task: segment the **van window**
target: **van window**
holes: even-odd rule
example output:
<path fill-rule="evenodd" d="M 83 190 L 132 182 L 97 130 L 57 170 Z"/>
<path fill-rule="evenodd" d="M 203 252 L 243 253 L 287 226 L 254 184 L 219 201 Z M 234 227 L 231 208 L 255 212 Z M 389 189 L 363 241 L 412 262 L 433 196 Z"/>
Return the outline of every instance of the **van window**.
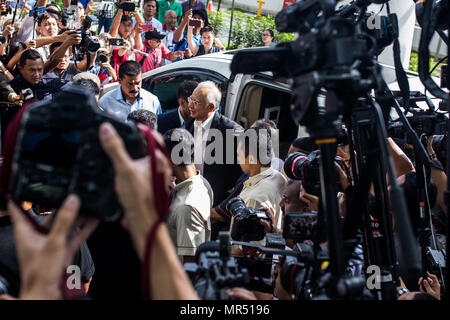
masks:
<path fill-rule="evenodd" d="M 235 121 L 246 129 L 250 127 L 257 119 L 266 119 L 274 121 L 279 131 L 279 158 L 284 159 L 291 143 L 298 136 L 298 127 L 292 119 L 290 108 L 291 95 L 289 91 L 270 87 L 254 83 L 249 83 L 244 90 L 239 105 Z"/>
<path fill-rule="evenodd" d="M 184 80 L 193 80 L 199 82 L 210 80 L 217 84 L 223 93 L 222 105 L 225 105 L 225 101 L 227 84 L 227 79 L 224 78 L 211 73 L 207 73 L 200 70 L 189 70 L 185 71 L 180 71 L 169 73 L 153 78 L 148 78 L 143 81 L 143 88 L 151 92 L 159 98 L 163 112 L 172 110 L 178 107 L 177 94 L 178 89 Z M 219 110 L 223 113 L 223 107 Z"/>

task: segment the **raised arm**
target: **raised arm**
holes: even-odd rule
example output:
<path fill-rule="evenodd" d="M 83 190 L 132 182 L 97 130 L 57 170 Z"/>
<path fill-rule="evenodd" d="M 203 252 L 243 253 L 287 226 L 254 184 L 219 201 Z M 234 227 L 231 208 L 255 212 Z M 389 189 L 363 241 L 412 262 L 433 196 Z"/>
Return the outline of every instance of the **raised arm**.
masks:
<path fill-rule="evenodd" d="M 186 12 L 183 18 L 183 19 L 174 33 L 173 42 L 175 43 L 179 42 L 182 38 L 185 28 L 189 21 L 192 17 L 192 9 L 191 9 L 187 11 Z"/>
<path fill-rule="evenodd" d="M 109 33 L 111 36 L 111 38 L 115 38 L 117 36 L 118 32 L 118 31 L 123 14 L 123 10 L 119 8 L 115 16 L 111 25 Z"/>
<path fill-rule="evenodd" d="M 50 72 L 58 65 L 59 61 L 63 58 L 67 51 L 72 45 L 79 44 L 81 41 L 81 35 L 74 33 L 73 33 L 60 45 L 53 53 L 49 58 L 44 65 L 44 74 Z"/>
<path fill-rule="evenodd" d="M 193 40 L 193 28 L 192 26 L 188 26 L 187 37 L 187 41 L 190 49 L 194 57 L 195 56 L 196 56 L 198 52 L 199 48 L 199 47 Z"/>
<path fill-rule="evenodd" d="M 390 153 L 392 157 L 395 168 L 396 173 L 396 177 L 399 177 L 407 173 L 415 171 L 415 170 L 414 166 L 412 162 L 408 157 L 394 141 L 389 137 L 387 140 L 389 148 Z"/>
<path fill-rule="evenodd" d="M 134 43 L 135 41 L 134 49 L 138 50 L 142 50 L 144 46 L 143 45 L 142 39 L 141 35 L 143 30 L 142 29 L 136 21 L 136 24 L 134 30 L 135 35 L 134 36 Z"/>
<path fill-rule="evenodd" d="M 139 12 L 138 13 L 137 7 L 135 11 L 133 14 L 135 18 L 136 22 L 136 25 L 141 25 L 145 24 L 144 20 L 142 16 Z"/>

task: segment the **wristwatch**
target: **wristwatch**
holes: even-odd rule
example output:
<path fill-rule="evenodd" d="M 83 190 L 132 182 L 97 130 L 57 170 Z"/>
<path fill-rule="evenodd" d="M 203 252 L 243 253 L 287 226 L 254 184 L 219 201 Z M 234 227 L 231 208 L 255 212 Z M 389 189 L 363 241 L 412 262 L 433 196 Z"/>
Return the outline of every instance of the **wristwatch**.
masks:
<path fill-rule="evenodd" d="M 436 160 L 437 158 L 436 154 L 434 153 L 432 154 L 430 154 L 430 158 L 433 160 Z"/>
<path fill-rule="evenodd" d="M 398 290 L 397 293 L 397 297 L 399 297 L 408 292 L 411 292 L 406 288 L 402 288 Z"/>

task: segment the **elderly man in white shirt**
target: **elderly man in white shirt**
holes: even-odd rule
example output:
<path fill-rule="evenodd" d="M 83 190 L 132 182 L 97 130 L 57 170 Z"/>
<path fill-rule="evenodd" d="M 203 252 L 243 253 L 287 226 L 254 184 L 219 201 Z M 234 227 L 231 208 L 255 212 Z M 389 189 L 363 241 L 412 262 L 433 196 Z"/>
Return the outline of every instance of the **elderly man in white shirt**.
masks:
<path fill-rule="evenodd" d="M 119 68 L 119 81 L 120 85 L 118 88 L 106 93 L 100 100 L 99 103 L 100 108 L 111 115 L 121 120 L 126 121 L 128 114 L 135 110 L 144 109 L 151 111 L 157 115 L 163 112 L 162 111 L 159 100 L 156 96 L 142 88 L 142 76 L 141 67 L 139 63 L 135 61 L 124 61 Z"/>
<path fill-rule="evenodd" d="M 164 135 L 164 138 L 166 146 L 171 155 L 173 166 L 173 172 L 176 179 L 176 186 L 172 189 L 171 198 L 172 198 L 169 216 L 167 222 L 168 229 L 173 242 L 176 247 L 179 258 L 183 262 L 193 262 L 196 249 L 200 244 L 210 240 L 211 231 L 210 218 L 210 214 L 213 202 L 213 192 L 209 183 L 199 172 L 196 168 L 193 162 L 193 150 L 194 140 L 191 134 L 185 129 L 178 128 L 167 131 Z M 182 149 L 182 155 L 179 154 Z"/>

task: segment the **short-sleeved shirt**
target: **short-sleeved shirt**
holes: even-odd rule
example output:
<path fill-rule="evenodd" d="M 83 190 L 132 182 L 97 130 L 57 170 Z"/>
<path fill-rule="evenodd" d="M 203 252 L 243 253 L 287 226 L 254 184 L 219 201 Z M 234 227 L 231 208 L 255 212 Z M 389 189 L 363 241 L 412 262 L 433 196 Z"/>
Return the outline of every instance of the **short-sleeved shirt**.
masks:
<path fill-rule="evenodd" d="M 196 5 L 192 6 L 191 7 L 191 2 L 192 1 L 188 0 L 181 4 L 182 6 L 182 14 L 184 15 L 186 11 L 190 10 L 188 9 L 199 10 L 204 10 L 206 13 L 206 5 L 202 1 L 198 0 L 197 1 Z"/>
<path fill-rule="evenodd" d="M 176 185 L 172 191 L 172 199 L 169 217 L 168 216 L 167 224 L 171 238 L 175 246 L 180 259 L 184 256 L 194 256 L 196 248 L 201 244 L 210 240 L 210 214 L 213 202 L 213 192 L 210 185 L 206 179 L 199 174 Z"/>
<path fill-rule="evenodd" d="M 162 112 L 161 106 L 158 98 L 154 95 L 146 90 L 141 88 L 140 94 L 136 100 L 132 104 L 126 101 L 124 97 L 120 86 L 113 90 L 106 93 L 99 101 L 99 106 L 106 112 L 119 119 L 119 120 L 126 121 L 129 113 L 136 110 L 145 109 L 153 112 L 157 114 L 163 113 Z"/>
<path fill-rule="evenodd" d="M 172 10 L 175 11 L 177 17 L 181 17 L 183 14 L 182 5 L 175 0 L 171 3 L 170 3 L 166 0 L 161 0 L 157 2 L 159 6 L 158 19 L 159 21 L 164 24 L 165 22 L 165 14 L 168 10 Z"/>
<path fill-rule="evenodd" d="M 267 208 L 271 210 L 275 220 L 275 224 L 277 228 L 281 229 L 282 221 L 282 214 L 280 204 L 282 190 L 285 188 L 287 182 L 286 178 L 279 172 L 269 167 L 270 168 L 262 168 L 260 173 L 251 177 L 244 182 L 244 186 L 239 196 L 244 201 L 246 206 L 256 209 L 263 207 Z"/>
<path fill-rule="evenodd" d="M 152 49 L 145 45 L 143 50 L 149 55 L 146 57 L 139 53 L 135 53 L 136 57 L 136 61 L 142 65 L 142 73 L 152 70 L 161 66 L 164 59 L 168 59 L 171 52 L 164 44 L 161 44 L 160 48 Z"/>

